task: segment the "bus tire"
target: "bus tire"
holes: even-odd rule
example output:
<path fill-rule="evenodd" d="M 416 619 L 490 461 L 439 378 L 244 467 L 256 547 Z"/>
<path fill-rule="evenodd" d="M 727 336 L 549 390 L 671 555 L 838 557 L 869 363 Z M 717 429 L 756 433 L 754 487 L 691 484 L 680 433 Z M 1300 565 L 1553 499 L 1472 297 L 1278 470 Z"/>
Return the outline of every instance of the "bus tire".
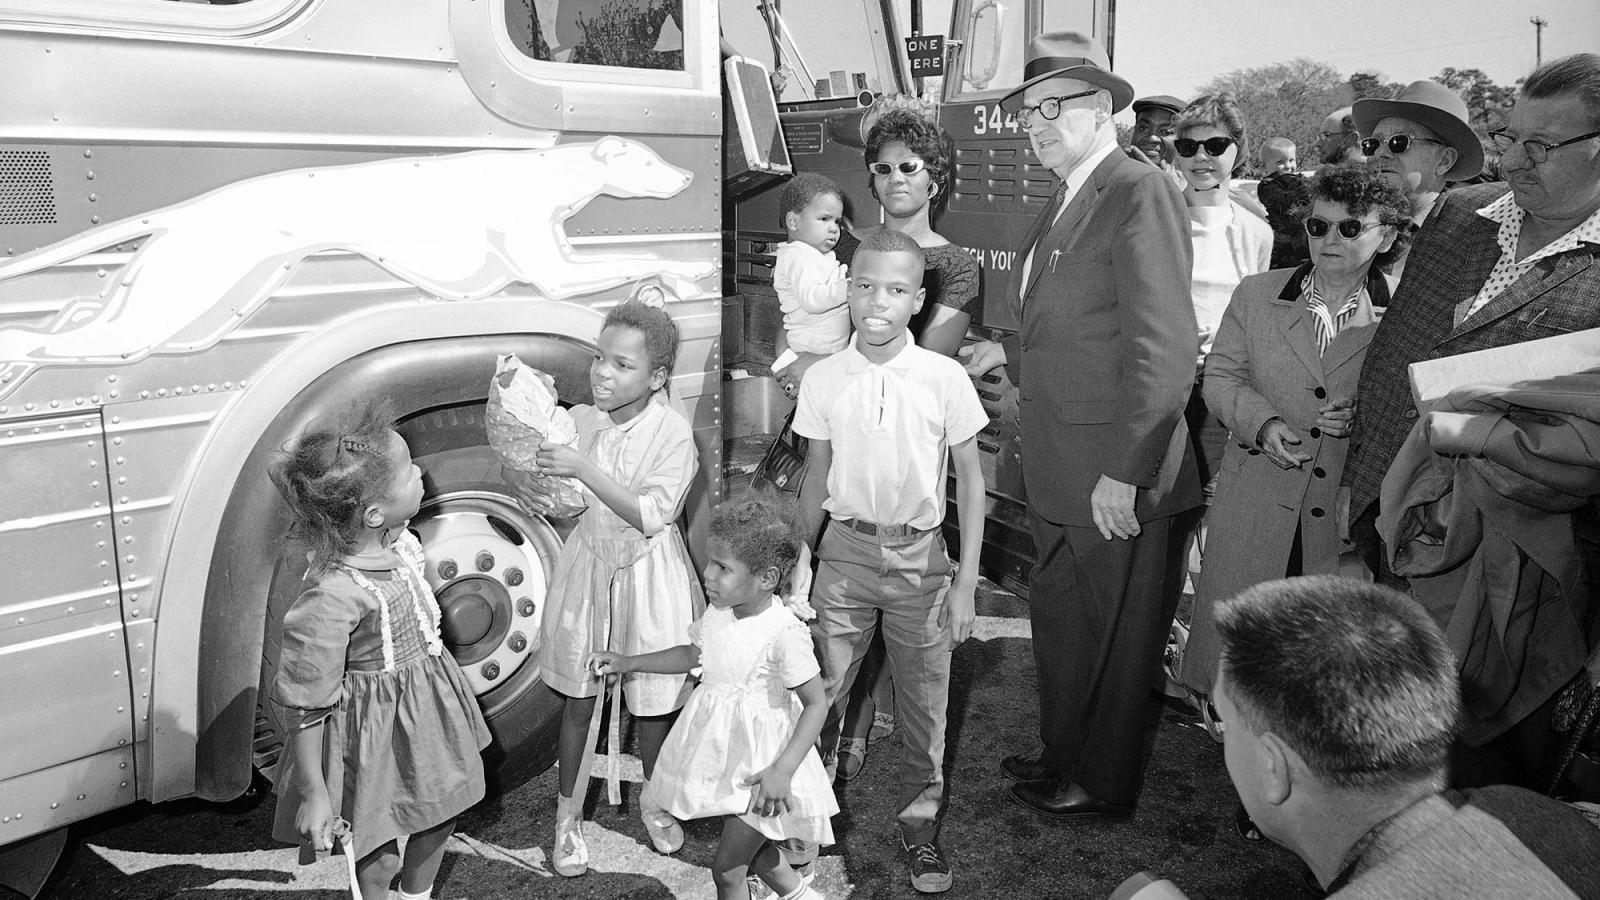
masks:
<path fill-rule="evenodd" d="M 494 740 L 484 757 L 491 793 L 506 792 L 548 768 L 555 760 L 563 700 L 538 679 L 535 652 L 557 558 L 573 521 L 548 520 L 523 510 L 501 474 L 501 463 L 487 445 L 483 404 L 475 403 L 426 412 L 400 423 L 400 430 L 424 475 L 425 495 L 411 528 L 422 542 L 427 562 L 427 577 L 440 602 L 447 648 L 455 655 L 479 699 Z"/>

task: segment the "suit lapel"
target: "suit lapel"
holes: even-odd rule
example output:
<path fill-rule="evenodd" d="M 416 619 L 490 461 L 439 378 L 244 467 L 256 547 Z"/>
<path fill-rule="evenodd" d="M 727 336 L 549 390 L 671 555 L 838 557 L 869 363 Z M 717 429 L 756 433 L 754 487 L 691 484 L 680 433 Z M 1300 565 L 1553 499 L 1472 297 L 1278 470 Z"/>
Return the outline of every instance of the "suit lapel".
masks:
<path fill-rule="evenodd" d="M 1049 227 L 1044 237 L 1040 242 L 1031 264 L 1027 285 L 1022 296 L 1030 296 L 1046 266 L 1054 267 L 1054 259 L 1094 206 L 1109 174 L 1124 157 L 1115 150 L 1097 166 L 1088 179 L 1069 200 L 1055 224 Z"/>
<path fill-rule="evenodd" d="M 1336 335 L 1321 359 L 1323 371 L 1330 376 L 1364 349 L 1370 342 L 1370 327 L 1376 325 L 1377 319 L 1372 307 L 1387 307 L 1397 281 L 1375 268 L 1370 269 L 1367 287 L 1369 303 L 1362 305 L 1347 323 L 1345 329 Z M 1369 333 L 1363 333 L 1362 328 L 1369 328 Z"/>
<path fill-rule="evenodd" d="M 1450 331 L 1440 343 L 1446 342 L 1497 322 L 1590 267 L 1594 262 L 1594 252 L 1580 253 L 1566 252 L 1539 262 L 1529 271 L 1512 283 L 1507 289 Z M 1469 283 L 1481 284 L 1488 277 L 1486 272 L 1484 278 Z"/>
<path fill-rule="evenodd" d="M 1277 297 L 1270 301 L 1277 326 L 1285 341 L 1302 363 L 1316 378 L 1320 384 L 1323 380 L 1323 361 L 1317 347 L 1314 329 L 1311 324 L 1306 299 L 1301 295 L 1300 285 L 1304 278 L 1307 267 L 1302 265 L 1287 281 Z"/>

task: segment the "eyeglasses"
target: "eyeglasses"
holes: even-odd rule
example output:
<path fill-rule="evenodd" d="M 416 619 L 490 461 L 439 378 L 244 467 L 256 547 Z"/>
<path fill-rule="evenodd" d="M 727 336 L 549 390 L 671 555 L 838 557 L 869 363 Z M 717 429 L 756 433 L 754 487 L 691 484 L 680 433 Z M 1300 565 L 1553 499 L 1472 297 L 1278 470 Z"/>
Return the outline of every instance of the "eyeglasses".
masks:
<path fill-rule="evenodd" d="M 1356 134 L 1354 130 L 1344 130 L 1335 132 L 1325 131 L 1320 132 L 1321 137 L 1326 140 L 1336 138 L 1341 138 L 1347 135 Z"/>
<path fill-rule="evenodd" d="M 1044 98 L 1037 106 L 1024 106 L 1019 109 L 1016 116 L 1018 123 L 1025 128 L 1031 127 L 1036 113 L 1042 116 L 1044 120 L 1051 121 L 1057 119 L 1060 114 L 1062 104 L 1068 101 L 1090 96 L 1097 93 L 1099 89 L 1094 89 L 1071 94 Z"/>
<path fill-rule="evenodd" d="M 1376 154 L 1380 146 L 1386 145 L 1390 152 L 1397 155 L 1403 154 L 1409 149 L 1411 142 L 1417 141 L 1443 145 L 1444 142 L 1429 138 L 1401 133 L 1393 135 L 1384 140 L 1376 137 L 1365 138 L 1360 141 L 1360 147 L 1363 154 L 1371 157 Z"/>
<path fill-rule="evenodd" d="M 1383 222 L 1365 223 L 1358 219 L 1352 218 L 1333 223 L 1319 217 L 1311 216 L 1304 219 L 1304 228 L 1309 237 L 1319 239 L 1328 235 L 1330 230 L 1336 228 L 1339 235 L 1347 240 L 1354 240 L 1369 229 L 1383 226 Z"/>
<path fill-rule="evenodd" d="M 1556 143 L 1530 139 L 1519 141 L 1524 152 L 1531 162 L 1538 164 L 1545 162 L 1550 151 L 1596 137 L 1600 137 L 1600 129 Z M 1503 153 L 1509 151 L 1513 145 L 1519 143 L 1518 138 L 1504 131 L 1494 131 L 1489 135 L 1498 151 Z"/>
<path fill-rule="evenodd" d="M 897 170 L 902 174 L 909 176 L 924 170 L 927 162 L 920 158 L 911 158 L 895 164 L 884 162 L 875 162 L 868 164 L 868 168 L 876 176 L 888 176 Z"/>
<path fill-rule="evenodd" d="M 1230 146 L 1234 145 L 1235 140 L 1227 136 L 1216 136 L 1202 140 L 1198 140 L 1187 138 L 1176 138 L 1173 143 L 1177 153 L 1180 157 L 1193 158 L 1202 146 L 1209 156 L 1215 158 L 1224 154 Z"/>

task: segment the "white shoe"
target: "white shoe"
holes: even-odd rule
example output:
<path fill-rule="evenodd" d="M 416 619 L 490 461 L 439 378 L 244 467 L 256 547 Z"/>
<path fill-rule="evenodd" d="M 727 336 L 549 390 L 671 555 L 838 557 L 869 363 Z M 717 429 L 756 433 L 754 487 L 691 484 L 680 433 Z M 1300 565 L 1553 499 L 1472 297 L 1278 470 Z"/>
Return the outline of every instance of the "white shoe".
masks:
<path fill-rule="evenodd" d="M 645 792 L 648 788 L 648 781 L 641 788 L 640 796 L 641 820 L 644 824 L 652 845 L 657 852 L 664 854 L 673 854 L 683 847 L 685 838 L 681 825 L 670 813 L 646 801 Z"/>
<path fill-rule="evenodd" d="M 577 801 L 558 795 L 557 821 L 552 861 L 552 866 L 556 873 L 565 877 L 575 877 L 587 873 L 588 851 L 582 831 L 581 807 Z"/>

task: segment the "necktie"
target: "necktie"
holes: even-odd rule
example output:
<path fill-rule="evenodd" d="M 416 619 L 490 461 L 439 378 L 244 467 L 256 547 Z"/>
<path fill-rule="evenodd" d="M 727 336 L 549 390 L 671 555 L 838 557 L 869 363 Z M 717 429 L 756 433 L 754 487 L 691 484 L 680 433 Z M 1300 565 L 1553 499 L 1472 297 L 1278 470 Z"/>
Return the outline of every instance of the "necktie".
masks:
<path fill-rule="evenodd" d="M 1055 221 L 1065 203 L 1066 195 L 1066 183 L 1061 181 L 1057 187 L 1047 207 L 1045 214 L 1036 219 L 1025 236 L 1023 244 L 1025 249 L 1022 258 L 1029 281 L 1038 262 L 1028 262 L 1036 251 L 1038 245 Z M 1019 294 L 1025 294 L 1027 289 L 1026 281 L 1019 287 Z"/>

